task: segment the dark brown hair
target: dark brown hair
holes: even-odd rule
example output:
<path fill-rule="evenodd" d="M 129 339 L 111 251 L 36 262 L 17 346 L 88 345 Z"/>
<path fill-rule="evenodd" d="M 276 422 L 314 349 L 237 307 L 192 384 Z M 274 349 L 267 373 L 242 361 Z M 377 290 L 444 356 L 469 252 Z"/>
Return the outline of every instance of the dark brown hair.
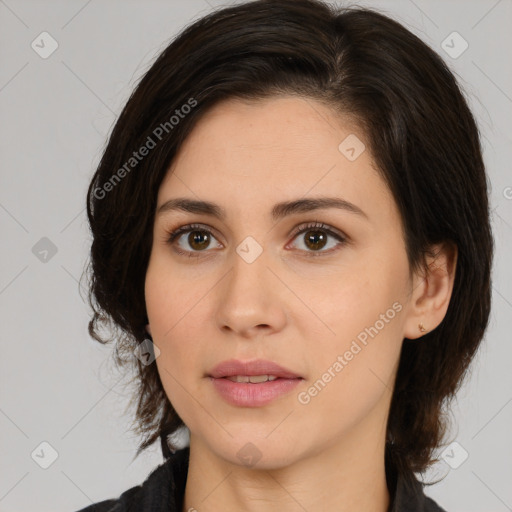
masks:
<path fill-rule="evenodd" d="M 434 449 L 440 446 L 448 429 L 444 407 L 455 395 L 482 340 L 488 321 L 491 299 L 490 277 L 494 245 L 490 225 L 486 178 L 477 125 L 454 76 L 436 53 L 399 23 L 371 9 L 334 7 L 317 0 L 256 0 L 215 11 L 186 27 L 161 53 L 138 84 L 116 122 L 88 191 L 87 212 L 93 239 L 91 251 L 89 300 L 95 314 L 89 324 L 89 333 L 102 344 L 115 339 L 118 364 L 134 364 L 137 406 L 135 430 L 144 436 L 136 455 L 160 438 L 165 458 L 170 454 L 166 438 L 184 424 L 165 394 L 155 364 L 144 365 L 136 358 L 121 359 L 122 352 L 130 354 L 147 336 L 144 282 L 152 244 L 152 232 L 158 189 L 182 143 L 204 113 L 217 102 L 230 98 L 259 99 L 282 94 L 312 98 L 357 121 L 363 129 L 374 161 L 393 195 L 400 211 L 410 269 L 421 269 L 431 244 L 449 240 L 458 247 L 456 276 L 450 304 L 443 323 L 417 341 L 404 340 L 387 426 L 386 455 L 406 478 L 425 470 L 434 460 Z M 110 336 L 99 331 L 106 323 Z M 138 153 L 145 146 L 145 157 Z"/>

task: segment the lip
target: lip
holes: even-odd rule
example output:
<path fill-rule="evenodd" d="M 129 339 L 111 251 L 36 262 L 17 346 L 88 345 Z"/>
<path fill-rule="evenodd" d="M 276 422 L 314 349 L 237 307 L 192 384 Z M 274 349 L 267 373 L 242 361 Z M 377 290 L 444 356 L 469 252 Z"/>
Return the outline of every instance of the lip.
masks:
<path fill-rule="evenodd" d="M 288 393 L 304 379 L 290 370 L 270 361 L 262 360 L 257 360 L 245 362 L 237 360 L 229 360 L 221 363 L 214 368 L 208 376 L 214 388 L 225 401 L 232 405 L 247 407 L 258 407 L 263 406 Z M 242 383 L 234 382 L 226 378 L 237 375 L 253 376 L 258 375 L 275 375 L 277 379 L 260 383 Z"/>
<path fill-rule="evenodd" d="M 290 370 L 271 361 L 264 360 L 242 361 L 233 359 L 222 362 L 213 368 L 210 373 L 209 376 L 216 379 L 219 378 L 240 375 L 250 376 L 261 375 L 272 375 L 284 379 L 303 379 L 300 375 L 296 374 Z"/>
<path fill-rule="evenodd" d="M 303 379 L 299 378 L 289 379 L 283 378 L 279 378 L 273 381 L 268 381 L 261 383 L 240 383 L 231 381 L 226 378 L 216 378 L 210 377 L 213 387 L 226 402 L 232 405 L 244 407 L 260 407 L 266 405 L 288 393 L 300 383 Z"/>

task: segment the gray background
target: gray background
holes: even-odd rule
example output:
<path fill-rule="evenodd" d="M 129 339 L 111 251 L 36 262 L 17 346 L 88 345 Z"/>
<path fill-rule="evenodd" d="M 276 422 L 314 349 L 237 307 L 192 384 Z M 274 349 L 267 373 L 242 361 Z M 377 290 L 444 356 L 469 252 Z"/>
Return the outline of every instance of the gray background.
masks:
<path fill-rule="evenodd" d="M 1 341 L 0 380 L 0 511 L 74 511 L 93 502 L 112 497 L 141 482 L 163 460 L 158 446 L 132 462 L 137 440 L 127 431 L 132 411 L 125 411 L 129 395 L 128 378 L 115 370 L 110 348 L 91 340 L 87 333 L 89 310 L 80 296 L 78 283 L 87 259 L 90 240 L 84 211 L 86 188 L 99 159 L 108 131 L 137 80 L 173 36 L 188 23 L 223 4 L 212 0 L 162 1 L 40 1 L 0 0 L 0 105 L 2 120 L 0 127 L 1 182 L 0 187 L 0 222 L 2 238 L 0 281 Z M 423 477 L 426 482 L 445 476 L 443 481 L 425 491 L 450 512 L 500 512 L 512 509 L 512 386 L 510 330 L 512 326 L 512 281 L 510 259 L 512 240 L 512 176 L 510 170 L 512 129 L 511 0 L 435 1 L 403 0 L 358 2 L 393 15 L 440 53 L 458 76 L 479 121 L 485 146 L 485 158 L 490 179 L 496 253 L 490 326 L 471 373 L 454 404 L 452 437 L 460 446 L 452 446 L 451 459 L 460 461 L 465 449 L 469 456 L 457 469 L 450 467 L 447 456 Z M 44 60 L 30 45 L 45 30 L 59 43 L 56 51 Z M 470 46 L 456 59 L 448 55 L 440 44 L 456 30 Z M 46 470 L 39 465 L 50 462 L 52 449 L 59 455 Z M 448 39 L 453 51 L 461 50 L 461 41 Z"/>

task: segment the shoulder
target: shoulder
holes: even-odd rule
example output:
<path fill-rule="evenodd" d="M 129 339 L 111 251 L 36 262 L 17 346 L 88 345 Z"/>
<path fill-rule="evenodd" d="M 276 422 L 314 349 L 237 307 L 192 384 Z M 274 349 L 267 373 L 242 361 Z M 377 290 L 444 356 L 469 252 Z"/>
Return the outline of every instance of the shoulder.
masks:
<path fill-rule="evenodd" d="M 179 497 L 186 478 L 188 455 L 188 449 L 179 451 L 153 470 L 142 484 L 133 487 L 123 492 L 117 499 L 109 499 L 89 505 L 75 512 L 116 512 L 163 511 L 175 510 L 175 499 Z"/>
<path fill-rule="evenodd" d="M 425 494 L 424 507 L 424 511 L 427 512 L 447 512 L 444 508 L 440 507 L 434 500 L 429 497 L 428 498 Z"/>
<path fill-rule="evenodd" d="M 390 512 L 448 512 L 441 507 L 431 498 L 424 493 L 424 484 L 415 477 L 407 478 L 403 476 L 399 476 L 396 488 L 396 492 Z"/>
<path fill-rule="evenodd" d="M 113 499 L 109 499 L 86 507 L 81 509 L 75 512 L 115 512 L 117 507 L 119 509 L 118 505 L 120 500 Z"/>
<path fill-rule="evenodd" d="M 75 512 L 124 512 L 128 511 L 127 504 L 135 505 L 139 503 L 142 486 L 138 485 L 131 488 L 125 491 L 116 499 L 109 499 L 92 504 Z"/>

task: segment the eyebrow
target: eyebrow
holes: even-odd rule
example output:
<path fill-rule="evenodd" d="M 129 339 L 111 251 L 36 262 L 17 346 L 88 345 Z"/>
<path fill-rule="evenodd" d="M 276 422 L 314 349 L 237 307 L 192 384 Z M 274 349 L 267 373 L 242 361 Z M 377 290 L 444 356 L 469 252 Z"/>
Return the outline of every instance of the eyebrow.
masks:
<path fill-rule="evenodd" d="M 277 221 L 287 216 L 295 214 L 308 212 L 320 209 L 336 208 L 353 213 L 368 219 L 366 213 L 357 206 L 341 198 L 333 197 L 318 197 L 277 203 L 273 207 L 270 214 L 273 221 Z M 211 202 L 186 198 L 173 198 L 163 203 L 157 210 L 157 215 L 172 211 L 181 211 L 190 213 L 201 214 L 212 216 L 221 220 L 225 220 L 227 216 L 226 211 L 220 206 L 215 203 Z"/>

